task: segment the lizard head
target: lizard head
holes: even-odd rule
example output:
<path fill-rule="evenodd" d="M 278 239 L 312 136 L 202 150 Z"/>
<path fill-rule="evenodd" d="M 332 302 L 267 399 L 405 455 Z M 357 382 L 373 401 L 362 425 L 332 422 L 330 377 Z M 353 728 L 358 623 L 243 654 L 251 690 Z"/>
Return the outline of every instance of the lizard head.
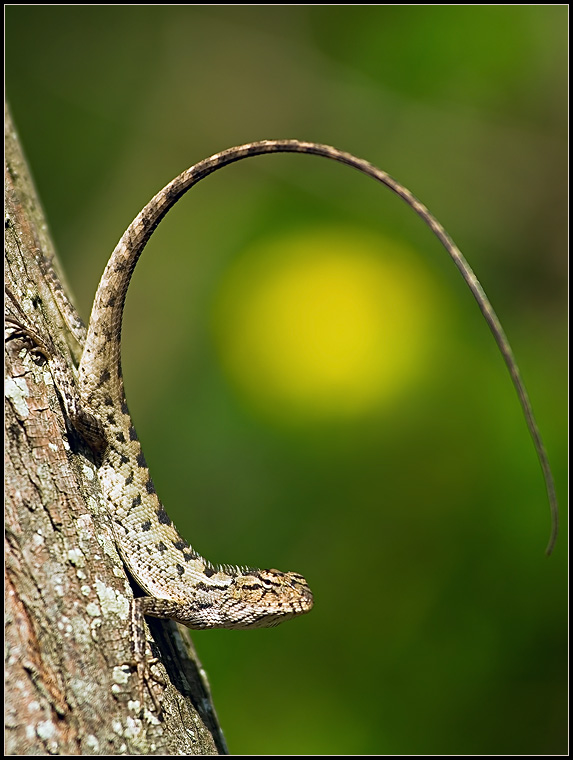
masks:
<path fill-rule="evenodd" d="M 250 571 L 236 577 L 232 594 L 234 601 L 239 603 L 237 608 L 235 604 L 230 605 L 229 612 L 239 611 L 236 628 L 273 627 L 288 619 L 309 612 L 313 605 L 313 595 L 304 577 L 295 572 L 282 572 L 274 569 Z"/>
<path fill-rule="evenodd" d="M 243 569 L 234 568 L 235 572 L 224 577 L 224 584 L 218 588 L 213 584 L 212 591 L 202 594 L 200 620 L 195 608 L 187 621 L 179 619 L 190 627 L 207 628 L 243 629 L 273 627 L 286 620 L 309 612 L 313 605 L 313 595 L 304 577 L 294 572 L 283 572 L 276 570 Z M 212 584 L 217 581 L 217 575 L 210 579 Z"/>

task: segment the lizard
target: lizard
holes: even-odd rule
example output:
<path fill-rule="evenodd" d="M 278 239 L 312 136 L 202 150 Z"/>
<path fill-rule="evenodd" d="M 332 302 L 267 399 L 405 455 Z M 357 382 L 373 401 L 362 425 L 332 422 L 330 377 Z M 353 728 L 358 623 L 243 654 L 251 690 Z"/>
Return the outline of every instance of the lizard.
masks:
<path fill-rule="evenodd" d="M 543 472 L 553 523 L 546 553 L 554 548 L 558 527 L 558 509 L 554 483 L 546 452 L 515 357 L 498 317 L 473 270 L 442 225 L 406 187 L 369 162 L 329 145 L 287 139 L 252 142 L 217 153 L 185 170 L 155 195 L 128 227 L 110 257 L 95 295 L 78 373 L 77 392 L 70 381 L 57 383 L 62 373 L 54 359 L 54 352 L 32 336 L 49 361 L 55 364 L 55 379 L 70 421 L 99 455 L 98 476 L 113 526 L 115 542 L 124 564 L 145 594 L 132 602 L 132 619 L 141 622 L 142 616 L 174 619 L 192 629 L 244 629 L 275 626 L 283 621 L 310 612 L 314 597 L 304 577 L 298 573 L 210 563 L 195 551 L 178 532 L 158 497 L 127 406 L 121 366 L 121 330 L 125 299 L 135 266 L 152 233 L 173 205 L 194 185 L 217 170 L 242 159 L 273 153 L 301 153 L 323 157 L 349 166 L 383 184 L 407 203 L 440 241 L 468 285 L 490 329 L 510 373 Z"/>

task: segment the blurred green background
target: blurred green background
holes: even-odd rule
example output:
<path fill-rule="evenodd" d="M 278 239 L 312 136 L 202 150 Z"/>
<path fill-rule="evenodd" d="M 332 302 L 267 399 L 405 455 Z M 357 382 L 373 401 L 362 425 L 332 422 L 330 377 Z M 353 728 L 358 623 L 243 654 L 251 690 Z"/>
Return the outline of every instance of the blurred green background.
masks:
<path fill-rule="evenodd" d="M 231 752 L 241 754 L 559 754 L 567 752 L 566 411 L 567 385 L 567 6 L 9 6 L 6 10 L 6 85 L 8 97 L 72 291 L 85 320 L 106 259 L 126 226 L 155 192 L 189 165 L 226 147 L 259 139 L 293 137 L 336 145 L 383 168 L 409 187 L 443 223 L 469 259 L 499 313 L 521 366 L 556 476 L 563 526 L 553 557 L 544 557 L 550 521 L 542 477 L 511 382 L 486 325 L 461 278 L 431 233 L 397 197 L 348 168 L 307 156 L 269 156 L 231 166 L 205 181 L 181 201 L 153 236 L 134 277 L 125 320 L 123 359 L 129 403 L 158 491 L 183 535 L 210 560 L 300 571 L 316 594 L 313 613 L 274 630 L 193 632 Z"/>

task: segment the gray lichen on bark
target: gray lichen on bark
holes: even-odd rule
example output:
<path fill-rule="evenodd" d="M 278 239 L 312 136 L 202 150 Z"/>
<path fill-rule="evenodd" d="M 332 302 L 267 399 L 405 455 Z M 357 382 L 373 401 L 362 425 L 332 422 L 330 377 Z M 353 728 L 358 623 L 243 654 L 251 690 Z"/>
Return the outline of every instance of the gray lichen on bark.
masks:
<path fill-rule="evenodd" d="M 149 647 L 161 662 L 150 667 L 157 679 L 146 680 L 144 706 L 140 705 L 136 670 L 129 666 L 133 658 L 128 613 L 133 591 L 114 544 L 91 452 L 69 432 L 47 364 L 30 350 L 30 344 L 8 331 L 6 344 L 5 417 L 6 597 L 6 703 L 5 750 L 7 754 L 212 754 L 227 752 L 203 673 L 187 633 L 170 621 L 152 621 Z M 51 340 L 73 369 L 82 348 L 72 336 L 54 297 L 54 288 L 66 292 L 41 208 L 7 110 L 5 118 L 6 152 L 5 284 L 7 313 Z M 56 279 L 47 277 L 42 257 L 51 262 Z M 150 689 L 162 708 L 158 715 Z"/>

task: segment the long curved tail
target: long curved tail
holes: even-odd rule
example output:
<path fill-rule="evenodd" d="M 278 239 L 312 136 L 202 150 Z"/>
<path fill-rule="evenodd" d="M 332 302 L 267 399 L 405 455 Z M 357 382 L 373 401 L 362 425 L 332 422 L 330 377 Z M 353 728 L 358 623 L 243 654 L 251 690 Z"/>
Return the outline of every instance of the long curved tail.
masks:
<path fill-rule="evenodd" d="M 552 527 L 546 553 L 550 554 L 554 547 L 558 530 L 558 508 L 554 483 L 546 452 L 520 372 L 511 348 L 500 322 L 488 298 L 468 263 L 443 227 L 411 192 L 383 171 L 364 160 L 330 146 L 294 140 L 269 140 L 246 144 L 226 150 L 197 163 L 174 179 L 151 200 L 129 226 L 110 257 L 96 293 L 80 368 L 80 393 L 88 406 L 93 406 L 100 380 L 94 371 L 94 367 L 106 366 L 118 380 L 118 392 L 123 397 L 123 385 L 121 373 L 120 344 L 122 317 L 126 294 L 135 265 L 153 231 L 169 210 L 185 192 L 211 173 L 227 165 L 246 158 L 265 154 L 282 152 L 311 154 L 324 157 L 350 166 L 385 185 L 404 200 L 432 230 L 453 260 L 473 294 L 503 356 L 521 404 L 529 431 L 543 471 L 551 511 Z"/>

